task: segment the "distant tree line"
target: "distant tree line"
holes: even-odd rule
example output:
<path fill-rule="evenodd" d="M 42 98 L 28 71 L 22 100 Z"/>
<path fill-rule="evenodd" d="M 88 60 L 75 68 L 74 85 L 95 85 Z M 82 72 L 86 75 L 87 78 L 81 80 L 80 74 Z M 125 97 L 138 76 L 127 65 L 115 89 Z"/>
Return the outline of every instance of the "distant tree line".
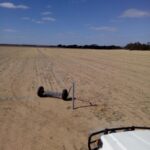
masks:
<path fill-rule="evenodd" d="M 84 45 L 79 45 L 75 44 L 71 45 L 61 45 L 63 44 L 55 45 L 40 45 L 24 44 L 0 44 L 0 46 L 16 46 L 31 47 L 38 47 L 53 48 L 74 48 L 89 49 L 105 49 L 109 50 L 114 49 L 119 49 L 117 50 L 121 49 L 136 50 L 150 50 L 150 43 L 145 44 L 139 43 L 141 42 L 137 42 L 135 43 L 130 43 L 128 44 L 124 47 L 113 45 L 107 46 L 103 45 L 105 46 L 96 45 L 98 44 Z"/>
<path fill-rule="evenodd" d="M 135 42 L 137 43 L 130 43 L 125 46 L 125 49 L 134 50 L 150 50 L 150 44 L 149 43 L 147 44 L 143 44 L 139 42 Z"/>
<path fill-rule="evenodd" d="M 84 46 L 73 44 L 75 45 L 60 45 L 62 44 L 57 45 L 57 47 L 64 48 L 75 48 L 90 49 L 109 49 L 107 50 L 112 49 L 121 49 L 136 50 L 150 50 L 150 43 L 145 44 L 138 42 L 134 43 L 130 43 L 128 44 L 124 47 L 114 45 L 106 46 L 100 46 L 96 44 L 86 45 L 82 45 Z"/>
<path fill-rule="evenodd" d="M 0 44 L 0 46 L 8 46 L 21 47 L 34 47 L 41 48 L 39 47 L 43 48 L 41 47 L 50 48 L 51 47 L 52 48 L 57 46 L 53 45 L 42 45 L 36 44 L 38 45 L 32 44 Z"/>
<path fill-rule="evenodd" d="M 64 48 L 76 48 L 89 49 L 122 49 L 122 47 L 114 45 L 106 46 L 100 46 L 96 44 L 86 45 L 82 45 L 84 46 L 73 44 L 75 45 L 63 45 L 59 44 L 58 46 L 57 44 L 57 47 Z"/>

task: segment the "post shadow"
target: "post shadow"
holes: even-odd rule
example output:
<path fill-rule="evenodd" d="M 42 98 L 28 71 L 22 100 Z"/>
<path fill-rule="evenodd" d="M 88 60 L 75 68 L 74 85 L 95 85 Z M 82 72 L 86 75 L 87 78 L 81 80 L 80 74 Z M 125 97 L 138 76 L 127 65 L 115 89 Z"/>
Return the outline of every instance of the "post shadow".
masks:
<path fill-rule="evenodd" d="M 88 104 L 75 107 L 74 109 L 85 108 L 90 107 L 94 107 L 99 106 L 97 104 L 93 104 L 92 102 L 86 100 L 78 99 L 76 100 L 78 101 L 82 101 L 80 102 L 88 103 Z"/>

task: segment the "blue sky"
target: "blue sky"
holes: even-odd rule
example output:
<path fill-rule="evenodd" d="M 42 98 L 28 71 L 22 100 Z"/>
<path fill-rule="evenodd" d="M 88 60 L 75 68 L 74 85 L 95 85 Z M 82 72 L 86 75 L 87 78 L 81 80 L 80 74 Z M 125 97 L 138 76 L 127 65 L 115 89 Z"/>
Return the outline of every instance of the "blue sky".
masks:
<path fill-rule="evenodd" d="M 7 43 L 30 44 L 91 44 L 108 45 L 112 44 L 123 45 L 127 44 L 129 42 L 134 42 L 138 41 L 146 43 L 150 41 L 150 0 L 8 0 L 0 0 L 0 43 Z"/>

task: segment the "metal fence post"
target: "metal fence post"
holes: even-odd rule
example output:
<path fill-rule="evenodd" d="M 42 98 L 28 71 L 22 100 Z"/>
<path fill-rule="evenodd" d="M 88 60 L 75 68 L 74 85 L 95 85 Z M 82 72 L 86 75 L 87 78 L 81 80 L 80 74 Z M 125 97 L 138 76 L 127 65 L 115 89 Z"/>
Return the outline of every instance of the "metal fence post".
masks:
<path fill-rule="evenodd" d="M 75 96 L 74 98 L 75 94 L 75 83 L 73 81 L 73 85 L 71 86 L 73 86 L 72 93 L 72 105 L 74 111 L 75 108 Z"/>

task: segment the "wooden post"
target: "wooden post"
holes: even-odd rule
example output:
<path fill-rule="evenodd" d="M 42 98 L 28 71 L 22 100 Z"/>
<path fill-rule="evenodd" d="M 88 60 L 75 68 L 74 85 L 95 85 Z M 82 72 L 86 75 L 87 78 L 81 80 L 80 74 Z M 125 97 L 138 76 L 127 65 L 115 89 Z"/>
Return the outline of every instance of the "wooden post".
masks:
<path fill-rule="evenodd" d="M 75 94 L 75 83 L 73 81 L 72 89 L 73 87 L 72 92 L 72 105 L 74 111 L 75 108 L 75 96 L 74 98 Z"/>

